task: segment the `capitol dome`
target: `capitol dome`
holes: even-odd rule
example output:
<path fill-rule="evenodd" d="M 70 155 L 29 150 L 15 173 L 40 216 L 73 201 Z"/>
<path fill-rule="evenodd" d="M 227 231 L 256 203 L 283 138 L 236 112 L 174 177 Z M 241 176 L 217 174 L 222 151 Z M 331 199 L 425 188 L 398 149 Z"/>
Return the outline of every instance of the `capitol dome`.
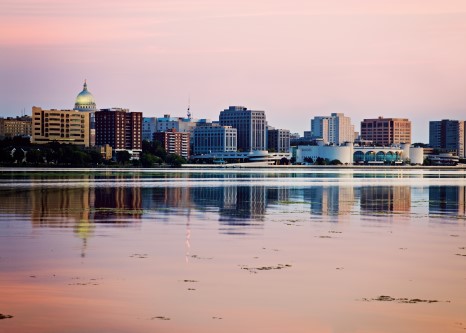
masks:
<path fill-rule="evenodd" d="M 93 96 L 87 89 L 87 82 L 85 81 L 83 86 L 83 90 L 78 94 L 76 98 L 74 110 L 83 111 L 97 111 L 96 107 L 95 100 Z"/>

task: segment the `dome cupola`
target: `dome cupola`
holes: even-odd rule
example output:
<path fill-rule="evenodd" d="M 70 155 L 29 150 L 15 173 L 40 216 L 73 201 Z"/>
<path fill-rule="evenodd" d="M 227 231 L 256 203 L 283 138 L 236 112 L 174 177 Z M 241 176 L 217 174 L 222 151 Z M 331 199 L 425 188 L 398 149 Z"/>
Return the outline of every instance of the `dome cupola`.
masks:
<path fill-rule="evenodd" d="M 83 89 L 77 96 L 76 98 L 74 110 L 83 111 L 96 111 L 96 105 L 95 100 L 92 94 L 89 92 L 87 88 L 87 84 L 86 79 L 84 82 Z"/>

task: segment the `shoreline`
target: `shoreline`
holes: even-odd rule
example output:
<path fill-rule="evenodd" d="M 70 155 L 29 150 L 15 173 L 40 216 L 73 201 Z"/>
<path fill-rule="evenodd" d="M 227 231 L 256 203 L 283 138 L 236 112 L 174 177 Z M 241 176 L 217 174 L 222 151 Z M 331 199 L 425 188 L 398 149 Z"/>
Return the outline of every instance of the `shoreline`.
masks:
<path fill-rule="evenodd" d="M 170 167 L 155 167 L 151 168 L 131 167 L 97 167 L 93 168 L 85 167 L 34 167 L 30 166 L 24 167 L 0 167 L 0 172 L 23 171 L 23 172 L 46 171 L 50 172 L 79 171 L 119 171 L 123 172 L 134 171 L 161 171 L 168 170 L 172 171 L 181 170 L 186 171 L 187 169 L 198 170 L 209 170 L 207 169 L 218 170 L 227 169 L 231 170 L 237 169 L 246 170 L 250 169 L 291 170 L 302 171 L 317 170 L 321 171 L 328 170 L 334 170 L 381 171 L 411 170 L 428 171 L 466 171 L 466 164 L 454 166 L 426 166 L 398 165 L 394 166 L 386 165 L 300 165 L 269 165 L 261 163 L 237 163 L 233 164 L 225 164 L 221 165 L 215 164 L 185 164 L 178 168 Z"/>

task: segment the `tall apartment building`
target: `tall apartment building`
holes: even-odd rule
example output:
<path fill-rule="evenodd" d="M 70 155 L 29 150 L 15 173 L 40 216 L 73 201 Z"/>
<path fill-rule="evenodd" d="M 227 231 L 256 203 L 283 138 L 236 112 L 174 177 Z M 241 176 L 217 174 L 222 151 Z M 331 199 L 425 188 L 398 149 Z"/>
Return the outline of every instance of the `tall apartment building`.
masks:
<path fill-rule="evenodd" d="M 95 112 L 96 141 L 96 145 L 101 146 L 106 144 L 110 145 L 115 152 L 119 151 L 126 150 L 132 154 L 133 158 L 138 158 L 140 153 L 142 150 L 142 112 L 131 112 L 127 109 L 119 108 L 113 108 L 109 109 L 105 109 Z"/>
<path fill-rule="evenodd" d="M 71 110 L 44 110 L 39 107 L 32 107 L 32 143 L 43 144 L 55 141 L 61 143 L 69 143 L 89 147 L 90 143 L 90 114 L 91 113 Z"/>
<path fill-rule="evenodd" d="M 269 128 L 267 133 L 268 146 L 268 150 L 281 153 L 290 153 L 290 130 Z"/>
<path fill-rule="evenodd" d="M 439 121 L 429 121 L 429 145 L 434 148 L 441 149 L 448 151 L 454 151 L 458 156 L 462 158 L 466 156 L 465 129 L 465 121 L 451 120 L 443 120 Z"/>
<path fill-rule="evenodd" d="M 371 141 L 375 144 L 385 146 L 404 143 L 409 144 L 411 143 L 411 123 L 408 119 L 402 118 L 387 118 L 379 117 L 375 119 L 364 119 L 361 123 L 361 139 Z"/>
<path fill-rule="evenodd" d="M 342 144 L 346 142 L 354 142 L 355 136 L 354 125 L 351 124 L 351 119 L 347 117 L 342 113 L 331 113 L 331 116 L 318 116 L 311 120 L 311 130 L 313 138 L 322 138 L 325 144 Z"/>
<path fill-rule="evenodd" d="M 0 137 L 5 137 L 26 136 L 32 136 L 32 118 L 29 116 L 23 116 L 21 117 L 14 117 L 0 118 Z"/>
<path fill-rule="evenodd" d="M 170 130 L 165 132 L 158 132 L 154 133 L 154 141 L 160 141 L 166 150 L 167 154 L 176 154 L 181 156 L 189 160 L 190 154 L 190 132 L 177 132 L 175 128 Z"/>
<path fill-rule="evenodd" d="M 193 134 L 193 153 L 194 155 L 224 152 L 237 152 L 237 129 L 230 126 L 221 126 L 217 124 L 208 124 L 210 125 L 199 126 L 194 129 Z"/>
<path fill-rule="evenodd" d="M 241 106 L 230 106 L 229 108 L 220 112 L 219 120 L 220 126 L 230 126 L 237 129 L 237 137 L 238 135 L 237 146 L 238 150 L 247 151 L 262 150 L 266 150 L 267 146 L 267 123 L 264 111 L 259 111 L 249 110 L 245 107 Z"/>

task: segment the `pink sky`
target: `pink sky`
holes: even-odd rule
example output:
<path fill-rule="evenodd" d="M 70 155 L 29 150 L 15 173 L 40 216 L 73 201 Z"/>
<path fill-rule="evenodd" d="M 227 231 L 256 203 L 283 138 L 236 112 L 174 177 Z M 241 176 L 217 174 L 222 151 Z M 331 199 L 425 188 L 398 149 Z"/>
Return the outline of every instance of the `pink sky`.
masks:
<path fill-rule="evenodd" d="M 231 105 L 243 105 L 253 109 L 265 110 L 270 125 L 298 132 L 309 130 L 311 117 L 340 111 L 351 117 L 358 131 L 362 119 L 382 115 L 386 117 L 407 117 L 413 121 L 413 140 L 428 142 L 428 120 L 451 119 L 466 119 L 466 0 L 293 0 L 284 1 L 268 0 L 199 0 L 99 0 L 0 0 L 0 116 L 18 116 L 24 108 L 29 115 L 33 105 L 49 108 L 71 108 L 85 78 L 99 108 L 120 106 L 143 112 L 145 116 L 184 115 L 190 98 L 193 117 L 218 119 L 219 111 Z"/>

